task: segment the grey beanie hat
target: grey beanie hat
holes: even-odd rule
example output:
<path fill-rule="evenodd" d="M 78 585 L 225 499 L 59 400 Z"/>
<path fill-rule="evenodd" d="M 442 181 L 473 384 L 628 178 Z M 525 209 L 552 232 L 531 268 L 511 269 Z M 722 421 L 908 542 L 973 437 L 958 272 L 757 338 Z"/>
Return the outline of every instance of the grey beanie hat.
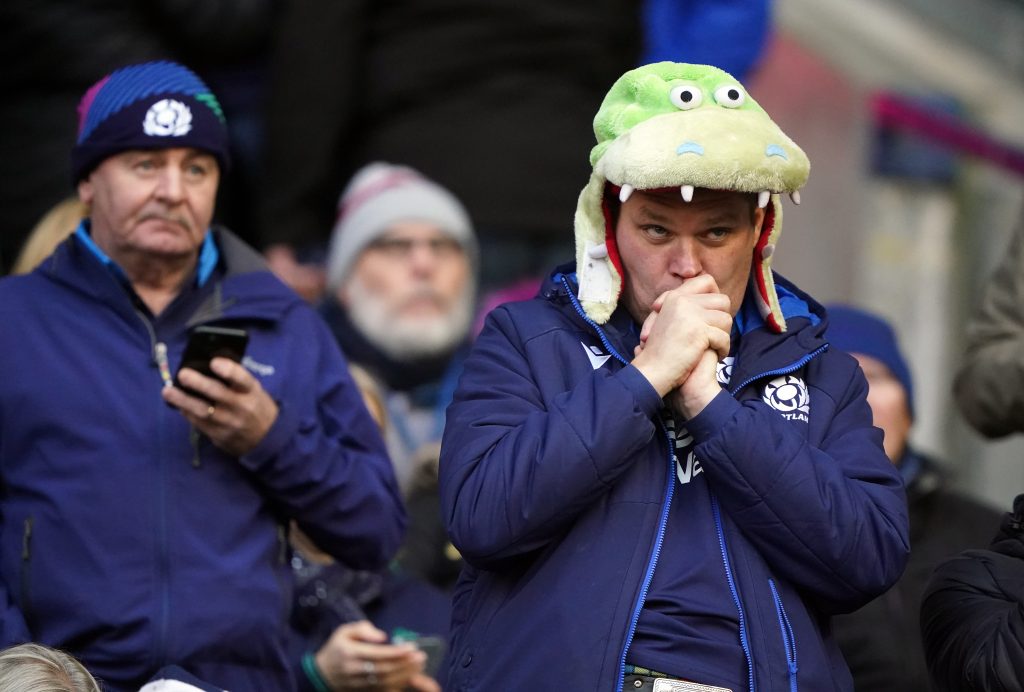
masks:
<path fill-rule="evenodd" d="M 409 167 L 381 162 L 375 162 L 366 165 L 355 174 L 343 192 L 339 201 L 337 219 L 332 234 L 327 262 L 327 287 L 334 291 L 347 279 L 352 267 L 359 255 L 368 245 L 381 236 L 395 223 L 406 221 L 421 221 L 433 223 L 460 243 L 475 267 L 478 250 L 474 231 L 466 209 L 451 192 Z"/>

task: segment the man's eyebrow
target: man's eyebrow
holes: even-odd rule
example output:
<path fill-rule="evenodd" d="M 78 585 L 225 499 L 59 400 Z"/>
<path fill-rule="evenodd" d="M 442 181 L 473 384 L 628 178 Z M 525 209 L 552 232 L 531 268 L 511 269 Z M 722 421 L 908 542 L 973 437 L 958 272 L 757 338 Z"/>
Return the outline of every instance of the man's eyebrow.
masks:
<path fill-rule="evenodd" d="M 189 160 L 193 160 L 197 158 L 204 158 L 217 159 L 214 155 L 206 151 L 197 149 L 192 149 L 186 154 L 185 159 Z"/>
<path fill-rule="evenodd" d="M 645 204 L 638 208 L 638 215 L 650 221 L 667 224 L 672 220 L 670 215 L 661 212 Z"/>
<path fill-rule="evenodd" d="M 734 211 L 727 211 L 723 210 L 707 217 L 703 220 L 703 224 L 712 226 L 717 225 L 737 225 L 740 221 L 742 217 L 741 213 Z"/>

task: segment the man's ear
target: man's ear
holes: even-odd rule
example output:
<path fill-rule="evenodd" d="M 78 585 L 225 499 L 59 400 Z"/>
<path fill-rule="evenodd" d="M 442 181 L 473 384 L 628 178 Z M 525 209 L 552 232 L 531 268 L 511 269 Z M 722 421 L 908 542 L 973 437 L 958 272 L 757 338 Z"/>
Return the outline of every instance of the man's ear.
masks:
<path fill-rule="evenodd" d="M 760 237 L 763 225 L 766 215 L 766 210 L 763 208 L 755 207 L 753 214 L 753 226 L 755 233 L 755 237 Z"/>
<path fill-rule="evenodd" d="M 78 183 L 77 190 L 79 199 L 86 205 L 90 205 L 94 195 L 94 189 L 91 183 L 91 173 L 90 176 L 82 180 Z"/>
<path fill-rule="evenodd" d="M 340 282 L 334 290 L 334 297 L 337 303 L 343 307 L 348 307 L 349 303 L 349 285 L 351 281 L 351 276 Z"/>

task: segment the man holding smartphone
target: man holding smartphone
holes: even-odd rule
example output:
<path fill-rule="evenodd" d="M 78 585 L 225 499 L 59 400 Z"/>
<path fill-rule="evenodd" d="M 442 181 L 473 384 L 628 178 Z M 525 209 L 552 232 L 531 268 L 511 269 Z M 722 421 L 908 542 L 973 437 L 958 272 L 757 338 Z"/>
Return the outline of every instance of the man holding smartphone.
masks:
<path fill-rule="evenodd" d="M 331 335 L 313 310 L 269 273 L 259 255 L 227 230 L 210 227 L 220 177 L 228 163 L 226 128 L 218 102 L 199 78 L 179 64 L 158 62 L 126 67 L 103 78 L 82 98 L 78 139 L 72 154 L 74 181 L 91 214 L 35 273 L 0 281 L 0 646 L 33 640 L 69 650 L 112 690 L 135 690 L 163 665 L 176 664 L 220 688 L 289 690 L 293 685 L 287 652 L 291 583 L 287 529 L 292 520 L 323 550 L 354 567 L 376 568 L 386 563 L 399 544 L 405 520 L 397 485 L 381 439 Z M 244 332 L 244 359 L 237 341 L 202 374 L 201 367 L 180 367 L 189 334 L 206 325 Z"/>

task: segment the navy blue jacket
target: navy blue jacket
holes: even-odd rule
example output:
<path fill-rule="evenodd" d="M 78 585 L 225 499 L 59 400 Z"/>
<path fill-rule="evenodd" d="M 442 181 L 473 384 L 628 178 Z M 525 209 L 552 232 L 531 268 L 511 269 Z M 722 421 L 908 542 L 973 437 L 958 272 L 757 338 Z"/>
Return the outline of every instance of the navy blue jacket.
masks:
<path fill-rule="evenodd" d="M 153 319 L 134 304 L 123 284 L 74 236 L 32 274 L 0 280 L 0 645 L 31 640 L 66 649 L 80 658 L 111 690 L 136 689 L 164 664 L 177 664 L 211 684 L 235 690 L 289 690 L 293 686 L 286 650 L 293 581 L 287 542 L 288 519 L 293 519 L 320 547 L 355 567 L 378 568 L 398 549 L 405 519 L 395 479 L 381 440 L 332 336 L 314 311 L 268 272 L 257 254 L 225 231 L 216 235 L 225 272 L 216 274 L 208 300 L 187 320 Z M 240 458 L 231 457 L 192 431 L 184 417 L 161 399 L 163 382 L 155 353 L 164 343 L 172 372 L 178 366 L 186 339 L 186 322 L 244 326 L 251 334 L 245 364 L 279 405 L 279 415 L 261 444 Z"/>
<path fill-rule="evenodd" d="M 449 690 L 618 690 L 639 610 L 663 546 L 661 542 L 676 473 L 667 433 L 660 423 L 661 398 L 629 361 L 636 341 L 630 319 L 621 307 L 601 329 L 584 317 L 567 277 L 556 274 L 533 300 L 501 307 L 492 312 L 469 358 L 448 415 L 441 460 L 442 504 L 451 537 L 468 564 L 454 594 Z M 852 690 L 851 677 L 829 632 L 829 615 L 854 609 L 883 591 L 899 577 L 908 554 L 906 501 L 901 480 L 881 447 L 881 431 L 872 426 L 865 379 L 852 357 L 826 349 L 823 319 L 814 327 L 806 317 L 793 317 L 781 336 L 759 327 L 743 335 L 729 386 L 687 425 L 716 503 L 713 515 L 692 517 L 692 530 L 706 537 L 706 552 L 693 559 L 723 561 L 740 622 L 741 646 L 749 666 L 749 690 Z M 766 403 L 765 385 L 786 374 L 805 383 L 810 405 L 786 410 L 790 402 Z M 824 315 L 819 305 L 780 278 L 779 283 Z"/>

